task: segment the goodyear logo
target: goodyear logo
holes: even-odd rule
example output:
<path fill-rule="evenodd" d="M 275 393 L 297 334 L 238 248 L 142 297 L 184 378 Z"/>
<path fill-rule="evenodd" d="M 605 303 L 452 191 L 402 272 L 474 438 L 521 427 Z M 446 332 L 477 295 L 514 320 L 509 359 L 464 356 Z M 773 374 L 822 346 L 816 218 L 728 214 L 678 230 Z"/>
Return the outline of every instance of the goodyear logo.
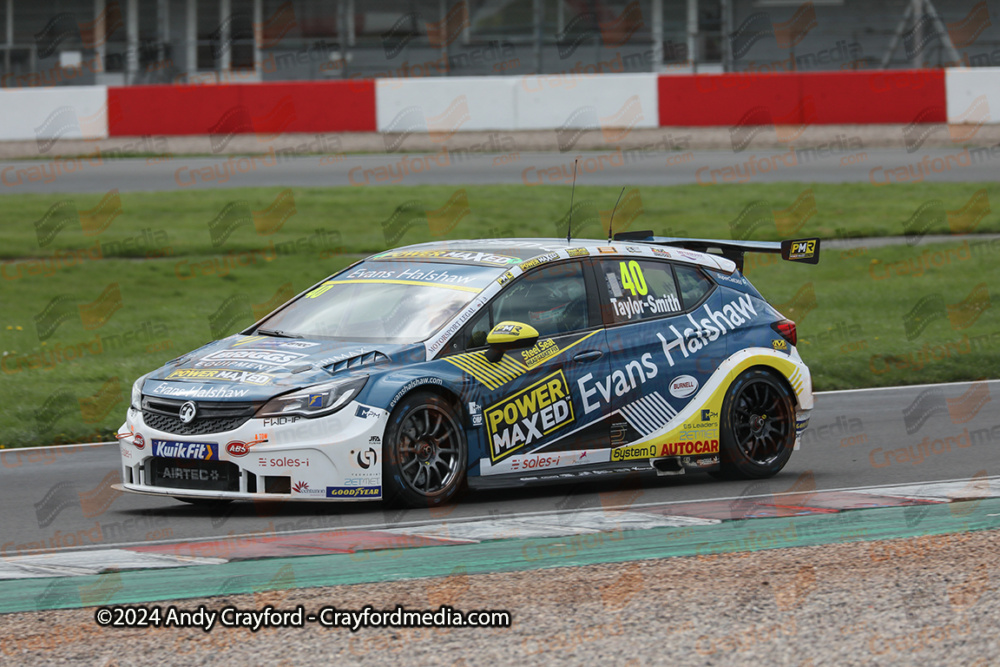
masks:
<path fill-rule="evenodd" d="M 663 444 L 659 455 L 662 457 L 671 456 L 687 456 L 701 454 L 710 454 L 719 452 L 719 440 L 715 439 L 693 440 Z"/>
<path fill-rule="evenodd" d="M 364 497 L 371 498 L 377 498 L 381 497 L 381 487 L 375 486 L 360 486 L 356 487 L 326 487 L 326 498 L 360 498 Z"/>
<path fill-rule="evenodd" d="M 647 444 L 643 445 L 634 445 L 616 448 L 611 451 L 611 461 L 616 462 L 640 459 L 648 459 L 657 457 L 657 446 L 653 444 Z"/>
<path fill-rule="evenodd" d="M 563 370 L 558 370 L 517 393 L 487 408 L 485 415 L 490 441 L 490 456 L 494 463 L 524 447 L 535 443 L 552 433 L 574 422 L 573 407 Z"/>

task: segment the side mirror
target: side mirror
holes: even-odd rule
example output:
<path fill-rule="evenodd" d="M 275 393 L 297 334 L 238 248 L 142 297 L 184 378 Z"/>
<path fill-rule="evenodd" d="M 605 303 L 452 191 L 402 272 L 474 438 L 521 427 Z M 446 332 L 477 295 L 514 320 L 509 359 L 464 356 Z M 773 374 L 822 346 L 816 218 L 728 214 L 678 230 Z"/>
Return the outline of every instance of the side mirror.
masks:
<path fill-rule="evenodd" d="M 492 363 L 498 362 L 508 350 L 531 348 L 536 344 L 540 333 L 532 326 L 518 322 L 506 321 L 498 324 L 490 331 L 487 337 L 488 348 L 485 354 L 487 360 Z"/>

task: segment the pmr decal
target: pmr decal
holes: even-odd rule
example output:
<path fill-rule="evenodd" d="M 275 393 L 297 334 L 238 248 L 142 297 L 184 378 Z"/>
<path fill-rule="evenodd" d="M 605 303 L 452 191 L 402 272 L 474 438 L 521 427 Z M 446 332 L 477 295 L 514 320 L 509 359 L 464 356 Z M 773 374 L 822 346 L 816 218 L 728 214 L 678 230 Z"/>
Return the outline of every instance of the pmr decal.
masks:
<path fill-rule="evenodd" d="M 694 394 L 697 390 L 699 384 L 697 379 L 689 375 L 682 375 L 672 380 L 669 389 L 671 395 L 676 398 L 685 398 Z"/>
<path fill-rule="evenodd" d="M 214 461 L 218 460 L 219 447 L 217 443 L 186 442 L 152 439 L 152 456 L 185 459 L 210 460 Z"/>
<path fill-rule="evenodd" d="M 805 239 L 792 241 L 789 245 L 787 260 L 800 261 L 814 258 L 816 252 L 818 239 Z"/>
<path fill-rule="evenodd" d="M 516 393 L 487 408 L 485 414 L 490 444 L 490 458 L 494 463 L 574 422 L 574 413 L 568 385 L 562 370 L 558 370 Z"/>

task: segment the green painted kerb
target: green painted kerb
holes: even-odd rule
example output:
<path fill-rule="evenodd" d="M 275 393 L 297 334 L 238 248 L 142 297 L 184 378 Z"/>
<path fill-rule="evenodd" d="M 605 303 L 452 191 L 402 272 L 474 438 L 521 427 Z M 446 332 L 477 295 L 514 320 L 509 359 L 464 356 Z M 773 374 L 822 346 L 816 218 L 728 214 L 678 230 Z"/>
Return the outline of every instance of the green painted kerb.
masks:
<path fill-rule="evenodd" d="M 706 555 L 825 544 L 905 538 L 1000 528 L 1000 498 L 955 503 L 847 511 L 835 514 L 736 521 L 707 526 L 620 531 L 551 538 L 499 540 L 477 544 L 426 547 L 341 554 L 244 561 L 218 565 L 106 573 L 97 576 L 11 580 L 0 583 L 0 613 L 6 613 L 115 604 L 131 604 L 276 590 L 390 581 L 451 575 L 459 571 L 467 574 L 518 571 L 684 556 Z"/>

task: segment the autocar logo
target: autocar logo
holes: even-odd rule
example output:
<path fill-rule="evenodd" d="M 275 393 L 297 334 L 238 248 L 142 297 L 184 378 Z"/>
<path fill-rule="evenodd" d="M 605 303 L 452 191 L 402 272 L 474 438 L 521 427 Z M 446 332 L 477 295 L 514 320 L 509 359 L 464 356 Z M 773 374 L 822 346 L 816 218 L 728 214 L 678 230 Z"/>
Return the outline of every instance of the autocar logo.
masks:
<path fill-rule="evenodd" d="M 371 447 L 364 451 L 359 451 L 356 456 L 357 464 L 363 469 L 368 469 L 377 462 L 377 453 L 375 449 Z"/>
<path fill-rule="evenodd" d="M 133 438 L 133 445 L 139 449 L 143 449 L 145 445 L 144 437 L 140 433 L 136 433 Z"/>
<path fill-rule="evenodd" d="M 188 424 L 195 419 L 197 411 L 196 404 L 192 401 L 188 401 L 181 405 L 179 412 L 179 419 L 184 424 Z"/>
<path fill-rule="evenodd" d="M 682 375 L 671 381 L 669 390 L 671 395 L 676 398 L 685 398 L 694 394 L 698 387 L 698 380 L 689 375 Z"/>
<path fill-rule="evenodd" d="M 226 449 L 227 453 L 235 457 L 241 457 L 247 455 L 250 450 L 250 446 L 242 441 L 233 441 L 227 444 Z"/>

